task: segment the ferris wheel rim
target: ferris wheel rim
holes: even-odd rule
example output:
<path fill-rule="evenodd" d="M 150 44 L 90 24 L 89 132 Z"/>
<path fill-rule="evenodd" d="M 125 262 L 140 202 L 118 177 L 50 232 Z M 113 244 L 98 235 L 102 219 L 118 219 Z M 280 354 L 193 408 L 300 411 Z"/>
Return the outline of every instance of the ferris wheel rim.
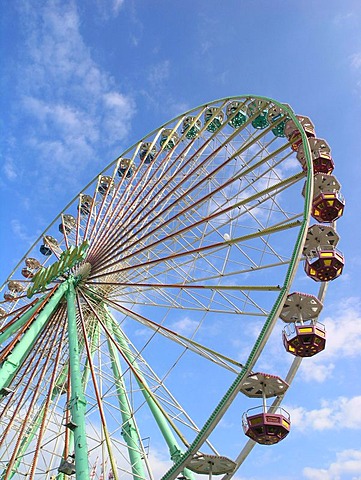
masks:
<path fill-rule="evenodd" d="M 305 199 L 303 217 L 292 256 L 283 285 L 264 327 L 264 335 L 259 342 L 257 340 L 241 373 L 238 376 L 238 383 L 231 386 L 233 393 L 229 390 L 220 402 L 226 405 L 228 401 L 232 401 L 231 396 L 241 384 L 243 377 L 252 369 L 268 339 L 282 305 L 284 299 L 288 292 L 294 278 L 300 259 L 300 255 L 309 223 L 313 185 L 312 180 L 312 162 L 310 154 L 306 147 L 305 151 L 308 164 L 308 168 L 306 180 Z M 150 136 L 169 124 L 184 117 L 188 114 L 207 107 L 208 103 L 187 111 L 164 124 L 159 128 L 148 134 L 125 151 L 116 159 L 108 165 L 82 189 L 54 219 L 52 223 L 43 232 L 30 248 L 11 273 L 9 277 L 10 279 L 25 257 L 34 249 L 41 239 L 51 228 L 59 218 L 61 218 L 68 208 L 76 203 L 80 195 L 87 191 L 88 187 L 95 183 L 99 177 L 112 166 L 117 164 L 120 158 L 125 155 Z M 247 99 L 258 99 L 272 102 L 283 108 L 288 112 L 290 117 L 299 128 L 303 142 L 307 145 L 307 138 L 297 118 L 290 109 L 281 103 L 267 97 L 261 97 L 252 95 L 242 96 L 227 97 L 212 101 L 211 104 L 224 101 L 224 102 L 246 98 Z M 195 440 L 184 453 L 182 458 L 183 466 L 201 442 L 201 438 Z M 176 475 L 175 470 L 181 468 L 176 462 L 172 469 L 162 478 L 169 480 Z M 212 415 L 219 414 L 219 407 L 218 405 Z M 211 424 L 217 425 L 219 420 L 212 419 Z M 230 392 L 229 400 L 225 398 L 228 392 Z M 8 281 L 7 279 L 1 288 L 1 290 Z M 201 429 L 200 436 L 203 429 Z"/>
<path fill-rule="evenodd" d="M 210 104 L 221 102 L 235 101 L 241 99 L 259 99 L 267 102 L 271 102 L 286 111 L 289 116 L 298 128 L 300 133 L 305 150 L 306 163 L 308 173 L 306 183 L 306 187 L 305 198 L 308 199 L 312 198 L 313 190 L 312 176 L 313 166 L 311 157 L 310 148 L 307 141 L 307 137 L 297 117 L 289 106 L 270 97 L 250 94 L 243 94 L 226 97 L 222 97 L 200 105 L 186 111 L 181 114 L 174 117 L 157 128 L 148 133 L 121 153 L 121 154 L 108 164 L 77 193 L 65 206 L 61 211 L 42 232 L 34 241 L 27 251 L 23 255 L 19 262 L 15 265 L 10 273 L 0 286 L 0 292 L 2 291 L 13 274 L 23 261 L 39 242 L 47 232 L 78 199 L 90 186 L 112 166 L 116 164 L 124 156 L 138 145 L 139 145 L 146 139 L 156 133 L 169 124 L 192 113 L 200 109 L 204 109 Z M 310 206 L 307 208 L 310 210 Z"/>

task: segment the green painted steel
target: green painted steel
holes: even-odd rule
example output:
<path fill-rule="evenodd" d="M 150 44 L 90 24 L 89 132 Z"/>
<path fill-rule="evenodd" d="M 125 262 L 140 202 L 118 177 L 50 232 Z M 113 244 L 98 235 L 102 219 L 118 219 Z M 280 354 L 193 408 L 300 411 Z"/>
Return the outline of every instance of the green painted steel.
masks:
<path fill-rule="evenodd" d="M 150 394 L 150 390 L 144 377 L 141 372 L 132 352 L 129 347 L 126 339 L 122 331 L 117 323 L 108 311 L 109 317 L 113 326 L 112 330 L 118 343 L 122 350 L 122 352 L 136 371 L 138 384 L 150 409 L 167 444 L 169 449 L 171 459 L 176 463 L 182 456 L 182 451 L 165 417 L 159 408 L 157 404 Z M 183 475 L 186 480 L 193 480 L 194 478 L 193 474 L 187 469 L 183 469 Z"/>
<path fill-rule="evenodd" d="M 74 444 L 75 458 L 76 480 L 89 480 L 88 451 L 87 447 L 85 419 L 86 405 L 86 401 L 82 385 L 80 363 L 80 353 L 76 320 L 74 279 L 70 277 L 66 283 L 68 287 L 66 294 L 68 310 L 68 334 L 69 356 L 70 369 L 71 391 L 70 407 L 72 419 L 74 426 Z"/>
<path fill-rule="evenodd" d="M 72 246 L 67 250 L 62 253 L 58 261 L 46 268 L 41 268 L 30 281 L 34 284 L 27 290 L 27 297 L 31 298 L 35 293 L 43 291 L 49 284 L 60 276 L 66 273 L 73 267 L 85 259 L 86 253 L 89 247 L 89 243 L 86 239 L 81 245 L 76 246 Z"/>
<path fill-rule="evenodd" d="M 272 102 L 284 109 L 298 128 L 305 148 L 307 168 L 307 176 L 304 193 L 305 201 L 303 215 L 303 222 L 301 226 L 291 258 L 290 264 L 286 274 L 284 284 L 276 301 L 259 335 L 243 368 L 217 406 L 189 448 L 160 480 L 173 480 L 183 467 L 192 457 L 198 450 L 212 431 L 214 427 L 222 417 L 228 406 L 238 394 L 240 388 L 245 377 L 252 369 L 260 355 L 263 348 L 271 333 L 276 322 L 285 299 L 288 293 L 297 268 L 309 222 L 313 189 L 313 167 L 307 137 L 300 123 L 292 110 L 279 102 L 265 97 L 256 97 L 259 99 Z"/>
<path fill-rule="evenodd" d="M 19 449 L 18 459 L 14 465 L 10 478 L 12 478 L 16 471 L 21 461 L 21 458 L 28 448 L 36 434 L 45 412 L 45 404 L 46 400 L 44 400 L 43 404 L 38 412 L 29 428 L 25 434 Z M 63 388 L 63 385 L 68 375 L 68 365 L 64 365 L 56 382 L 56 385 L 52 395 L 51 401 L 53 401 Z M 91 347 L 91 353 L 94 354 L 96 350 L 99 336 L 99 324 L 95 323 L 93 332 L 91 336 L 92 340 Z M 89 376 L 89 368 L 86 363 L 82 377 L 82 381 L 83 389 L 85 389 Z M 70 430 L 70 450 L 73 450 L 73 436 Z M 64 478 L 64 474 L 60 473 L 55 477 L 59 480 Z M 82 342 L 81 348 L 84 349 L 84 342 Z"/>
<path fill-rule="evenodd" d="M 29 309 L 22 315 L 10 326 L 3 331 L 0 335 L 0 346 L 4 342 L 19 330 L 30 318 L 34 314 L 41 304 L 41 303 L 46 301 L 47 296 L 40 299 Z"/>
<path fill-rule="evenodd" d="M 6 358 L 0 368 L 0 391 L 5 388 L 10 384 L 24 360 L 33 346 L 38 336 L 48 321 L 51 315 L 54 311 L 67 290 L 67 285 L 63 282 L 50 298 L 45 306 L 14 348 L 10 354 Z"/>
<path fill-rule="evenodd" d="M 91 351 L 91 355 L 93 356 L 97 348 L 99 336 L 99 326 L 98 322 L 95 322 L 93 328 L 91 335 L 91 345 L 90 349 Z M 83 371 L 82 376 L 82 388 L 84 392 L 89 379 L 90 371 L 89 364 L 89 360 L 87 357 Z M 69 436 L 68 451 L 74 451 L 74 436 L 71 430 L 69 432 Z M 61 378 L 61 380 L 57 382 L 60 388 L 68 374 L 68 368 L 67 364 L 65 370 Z M 79 343 L 80 357 L 85 348 L 84 339 L 80 339 Z M 65 479 L 67 477 L 62 473 L 58 473 L 56 479 L 59 480 Z"/>
<path fill-rule="evenodd" d="M 91 334 L 91 355 L 93 356 L 96 350 L 99 336 L 99 324 L 95 322 L 94 328 Z M 90 372 L 89 363 L 89 359 L 87 358 L 82 375 L 82 388 L 84 392 L 89 379 Z M 69 430 L 68 450 L 69 452 L 74 450 L 74 436 L 73 431 Z M 55 480 L 62 480 L 69 477 L 62 473 L 58 473 Z M 82 338 L 79 342 L 80 346 L 80 357 L 85 347 L 84 341 Z M 68 373 L 68 369 L 66 369 L 66 374 Z"/>
<path fill-rule="evenodd" d="M 91 345 L 90 349 L 91 351 L 91 355 L 93 356 L 97 348 L 98 341 L 99 337 L 99 323 L 95 322 L 93 330 L 91 334 Z M 82 386 L 82 390 L 85 391 L 89 379 L 90 373 L 89 363 L 89 359 L 87 357 L 83 371 L 81 380 Z M 68 452 L 74 451 L 74 435 L 72 430 L 69 430 Z M 79 341 L 79 352 L 80 350 L 79 358 L 81 355 L 85 348 L 84 340 L 82 337 Z M 67 478 L 63 473 L 58 473 L 57 480 L 61 480 Z M 68 368 L 65 373 L 68 374 Z"/>
<path fill-rule="evenodd" d="M 41 407 L 34 418 L 30 426 L 24 436 L 19 448 L 18 458 L 14 464 L 11 475 L 10 475 L 9 479 L 13 477 L 16 472 L 19 465 L 21 461 L 22 457 L 27 450 L 33 439 L 34 438 L 41 423 L 45 412 L 45 408 L 46 398 Z M 51 401 L 53 401 L 60 392 L 64 381 L 67 376 L 67 372 L 68 370 L 67 366 L 64 366 L 60 374 L 55 387 L 52 394 Z"/>
<path fill-rule="evenodd" d="M 242 98 L 256 98 L 270 101 L 284 109 L 299 128 L 305 148 L 307 164 L 308 166 L 305 193 L 305 204 L 303 221 L 293 253 L 289 268 L 284 283 L 277 300 L 270 314 L 265 323 L 244 367 L 208 420 L 201 431 L 187 451 L 181 455 L 174 466 L 164 475 L 163 480 L 171 480 L 179 469 L 198 449 L 212 430 L 213 426 L 221 417 L 223 412 L 238 393 L 238 389 L 245 377 L 257 360 L 263 347 L 269 336 L 277 319 L 278 315 L 288 291 L 297 266 L 304 238 L 307 230 L 313 186 L 312 181 L 313 167 L 309 152 L 306 136 L 293 112 L 282 104 L 271 99 L 252 95 L 247 95 Z M 217 101 L 238 99 L 241 97 L 229 97 Z M 194 112 L 197 109 L 193 109 L 186 113 Z M 2 369 L 0 369 L 0 380 L 1 378 Z M 123 155 L 134 147 L 132 146 Z M 206 106 L 196 107 L 201 108 Z"/>
<path fill-rule="evenodd" d="M 112 342 L 107 338 L 108 347 L 110 355 L 113 374 L 116 383 L 116 387 L 119 405 L 123 423 L 122 428 L 123 436 L 127 444 L 133 477 L 134 480 L 141 480 L 145 478 L 142 456 L 139 450 L 140 439 L 133 418 L 122 375 L 122 371 L 119 359 L 119 354 Z M 105 324 L 114 339 L 114 333 L 111 319 L 110 319 L 106 311 L 105 318 Z"/>

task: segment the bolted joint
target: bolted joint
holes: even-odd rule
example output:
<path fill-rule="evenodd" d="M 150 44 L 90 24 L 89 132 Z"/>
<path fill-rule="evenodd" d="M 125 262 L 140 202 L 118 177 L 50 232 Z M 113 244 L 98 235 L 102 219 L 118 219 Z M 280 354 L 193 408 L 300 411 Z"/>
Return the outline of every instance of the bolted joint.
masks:
<path fill-rule="evenodd" d="M 177 446 L 178 445 L 174 445 L 172 449 L 171 450 L 171 460 L 175 463 L 179 461 L 182 456 L 182 452 L 181 451 Z"/>

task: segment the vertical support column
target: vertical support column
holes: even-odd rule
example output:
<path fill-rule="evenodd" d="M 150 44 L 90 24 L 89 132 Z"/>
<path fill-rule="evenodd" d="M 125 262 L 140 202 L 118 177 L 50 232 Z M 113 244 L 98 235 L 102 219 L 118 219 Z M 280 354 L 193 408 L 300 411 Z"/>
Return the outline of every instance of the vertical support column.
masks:
<path fill-rule="evenodd" d="M 118 353 L 112 342 L 107 338 L 108 347 L 110 355 L 113 373 L 116 384 L 117 395 L 123 423 L 123 435 L 128 447 L 129 456 L 132 467 L 133 480 L 141 480 L 146 477 L 144 471 L 142 458 L 139 449 L 140 439 L 137 431 L 135 427 L 134 422 L 122 376 L 122 372 Z M 106 326 L 114 338 L 112 323 L 106 313 Z"/>
<path fill-rule="evenodd" d="M 68 281 L 68 289 L 66 294 L 68 310 L 68 334 L 69 356 L 70 366 L 71 396 L 70 403 L 72 419 L 74 426 L 74 442 L 75 458 L 76 480 L 89 480 L 88 452 L 86 438 L 85 415 L 86 405 L 86 401 L 82 386 L 80 364 L 79 345 L 76 321 L 74 280 L 71 277 Z"/>
<path fill-rule="evenodd" d="M 165 417 L 149 392 L 149 388 L 147 388 L 147 383 L 135 359 L 121 330 L 109 312 L 107 311 L 108 316 L 107 319 L 107 327 L 113 325 L 110 331 L 114 332 L 117 341 L 122 349 L 124 355 L 137 372 L 137 382 L 151 411 L 168 446 L 171 458 L 175 464 L 181 458 L 182 452 L 174 435 Z M 188 480 L 193 480 L 194 478 L 193 473 L 186 468 L 184 468 L 182 472 L 184 477 Z"/>

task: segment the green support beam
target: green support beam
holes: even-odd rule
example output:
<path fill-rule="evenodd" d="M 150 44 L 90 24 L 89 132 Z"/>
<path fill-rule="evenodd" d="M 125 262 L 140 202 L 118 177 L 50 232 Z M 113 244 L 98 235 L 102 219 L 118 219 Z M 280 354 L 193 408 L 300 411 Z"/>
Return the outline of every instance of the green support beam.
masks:
<path fill-rule="evenodd" d="M 35 416 L 24 437 L 20 445 L 17 459 L 13 466 L 11 474 L 9 480 L 14 476 L 21 461 L 23 455 L 24 455 L 35 436 L 44 416 L 45 412 L 45 408 L 46 398 L 39 410 Z M 60 392 L 65 379 L 67 376 L 68 369 L 67 366 L 64 366 L 61 371 L 55 387 L 52 394 L 51 401 L 52 402 Z"/>
<path fill-rule="evenodd" d="M 41 423 L 43 416 L 45 413 L 45 399 L 44 402 L 28 429 L 20 446 L 19 451 L 18 459 L 14 465 L 10 478 L 11 479 L 16 472 L 22 457 L 28 448 L 34 438 Z M 68 365 L 65 365 L 62 369 L 56 382 L 56 386 L 53 392 L 51 401 L 53 402 L 57 395 L 59 394 L 68 375 Z M 99 336 L 99 324 L 95 322 L 91 337 L 91 352 L 93 356 L 96 349 Z M 82 384 L 84 391 L 89 378 L 90 369 L 89 371 L 88 360 L 82 375 Z M 57 476 L 57 480 L 65 478 L 63 473 L 59 473 Z M 73 447 L 73 435 L 71 435 L 71 450 Z M 84 349 L 84 343 L 82 342 L 81 348 Z"/>
<path fill-rule="evenodd" d="M 143 376 L 134 356 L 122 331 L 117 323 L 108 311 L 108 315 L 112 325 L 112 330 L 118 343 L 121 348 L 124 355 L 135 370 L 137 375 L 136 376 L 137 382 L 151 411 L 168 446 L 171 458 L 175 463 L 181 459 L 183 453 L 174 435 L 166 418 L 153 398 L 144 376 Z M 183 476 L 188 480 L 193 480 L 194 478 L 192 472 L 185 468 L 183 471 Z"/>
<path fill-rule="evenodd" d="M 38 336 L 55 310 L 68 288 L 66 283 L 62 283 L 58 288 L 41 311 L 9 355 L 5 359 L 0 368 L 0 399 L 2 390 L 9 386 L 23 362 L 32 348 Z"/>
<path fill-rule="evenodd" d="M 3 330 L 0 334 L 0 346 L 4 342 L 19 330 L 31 317 L 31 316 L 35 314 L 41 303 L 46 301 L 46 297 L 42 297 L 30 308 L 22 315 L 17 319 L 15 320 L 13 324 Z"/>
<path fill-rule="evenodd" d="M 122 429 L 123 435 L 128 447 L 129 456 L 132 468 L 133 480 L 141 480 L 145 478 L 142 456 L 139 450 L 140 439 L 134 422 L 127 395 L 125 386 L 123 380 L 121 367 L 119 359 L 119 355 L 113 343 L 107 338 L 108 347 L 110 355 L 113 373 L 116 384 L 117 395 L 123 423 Z M 112 322 L 107 313 L 105 316 L 105 324 L 114 339 L 114 334 Z"/>
<path fill-rule="evenodd" d="M 92 331 L 90 336 L 91 340 L 91 355 L 93 356 L 96 350 L 99 338 L 99 325 L 96 321 L 93 326 Z M 82 376 L 82 389 L 84 393 L 89 379 L 90 373 L 89 360 L 87 357 L 83 371 Z M 74 450 L 74 436 L 72 431 L 70 430 L 69 440 L 68 445 L 68 450 L 70 451 Z M 62 473 L 58 473 L 55 480 L 62 480 L 67 477 Z M 85 348 L 84 341 L 80 340 L 81 350 L 82 350 L 79 356 L 80 359 L 82 353 Z M 68 368 L 65 373 L 68 374 Z"/>
<path fill-rule="evenodd" d="M 74 438 L 75 463 L 76 475 L 76 480 L 89 480 L 88 451 L 86 437 L 85 412 L 86 412 L 86 401 L 82 385 L 82 378 L 80 366 L 80 357 L 75 304 L 76 298 L 73 278 L 69 278 L 67 282 L 68 288 L 66 294 L 68 310 L 68 338 L 70 369 L 71 391 L 70 406 L 73 426 Z"/>

